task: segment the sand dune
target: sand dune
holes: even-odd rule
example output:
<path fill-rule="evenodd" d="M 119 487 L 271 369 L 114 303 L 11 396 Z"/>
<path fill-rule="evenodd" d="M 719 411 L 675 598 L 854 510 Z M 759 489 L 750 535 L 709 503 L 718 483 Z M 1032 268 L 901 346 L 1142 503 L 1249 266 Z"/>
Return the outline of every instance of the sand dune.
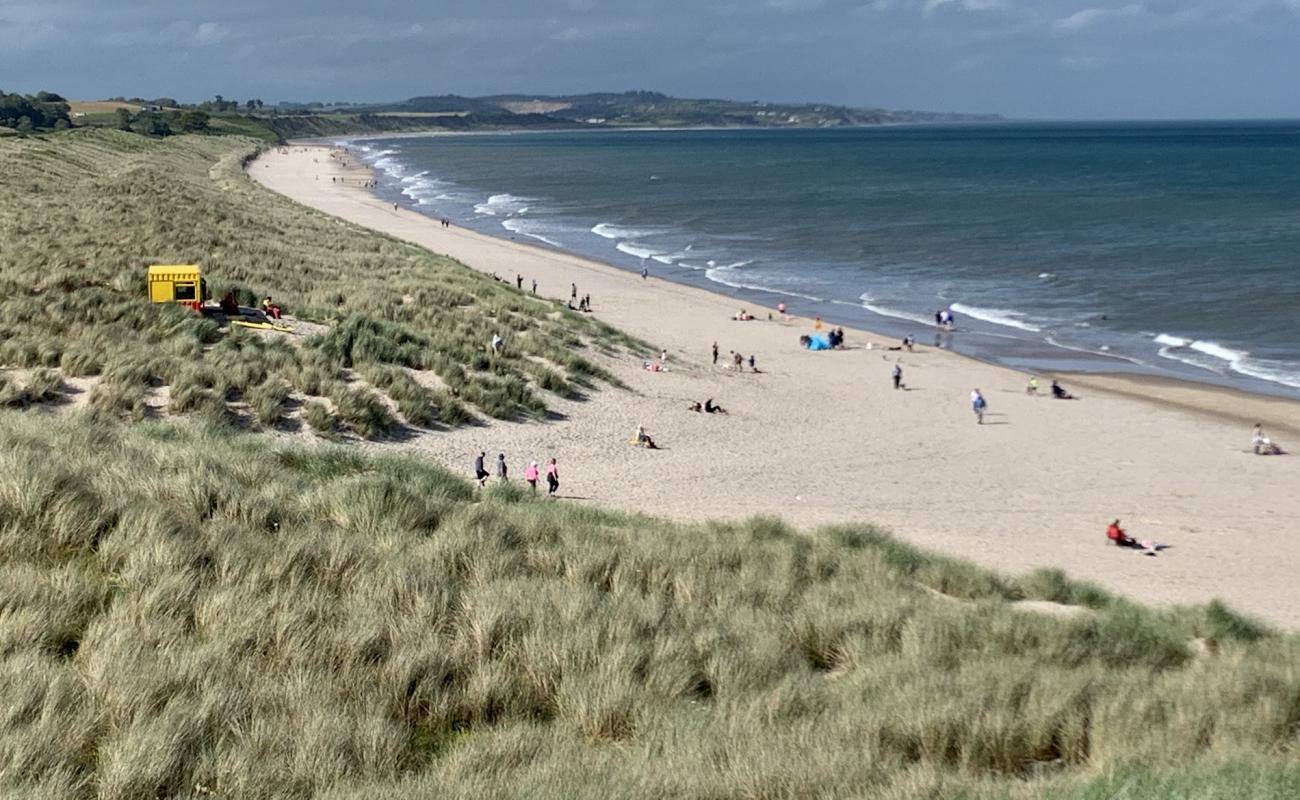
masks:
<path fill-rule="evenodd" d="M 631 391 L 605 390 L 582 402 L 554 402 L 564 419 L 544 423 L 506 424 L 423 436 L 398 446 L 416 448 L 457 471 L 467 472 L 475 452 L 505 452 L 517 476 L 529 460 L 558 457 L 566 499 L 682 519 L 778 514 L 799 527 L 855 521 L 879 523 L 909 541 L 1008 572 L 1054 566 L 1147 603 L 1174 604 L 1221 598 L 1237 608 L 1290 628 L 1300 627 L 1300 581 L 1294 576 L 1300 545 L 1300 457 L 1259 458 L 1249 453 L 1249 419 L 1260 418 L 1286 444 L 1300 449 L 1300 404 L 1196 386 L 1130 379 L 1089 378 L 1081 400 L 1070 402 L 1025 396 L 1025 375 L 924 346 L 909 354 L 882 349 L 897 343 L 865 331 L 849 330 L 846 351 L 811 353 L 799 348 L 798 335 L 812 330 L 809 321 L 767 322 L 768 309 L 748 307 L 764 321 L 732 322 L 739 301 L 559 253 L 454 228 L 378 199 L 358 186 L 369 174 L 342 170 L 321 147 L 270 153 L 249 166 L 255 180 L 304 204 L 454 257 L 480 271 L 538 281 L 542 296 L 567 299 L 571 282 L 592 298 L 596 316 L 668 350 L 671 373 L 647 373 L 638 362 L 615 366 Z M 1133 535 L 1173 545 L 1155 558 L 1106 547 L 1103 529 L 1117 516 Z M 717 341 L 724 363 L 730 350 L 756 356 L 760 374 L 734 372 L 710 364 L 710 344 Z M 976 425 L 967 397 L 978 386 L 991 403 L 986 425 Z M 665 449 L 649 452 L 624 443 L 641 423 Z M 685 404 L 710 397 L 728 409 L 726 416 L 691 413 Z M 900 360 L 909 392 L 892 389 L 889 370 Z"/>

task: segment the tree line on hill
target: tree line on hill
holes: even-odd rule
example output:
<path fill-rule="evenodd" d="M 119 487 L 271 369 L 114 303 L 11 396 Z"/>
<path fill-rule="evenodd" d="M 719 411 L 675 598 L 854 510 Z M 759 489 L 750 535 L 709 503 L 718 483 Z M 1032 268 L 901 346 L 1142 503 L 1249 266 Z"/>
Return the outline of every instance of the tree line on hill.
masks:
<path fill-rule="evenodd" d="M 116 127 L 120 130 L 156 137 L 170 136 L 176 133 L 203 133 L 209 131 L 211 115 L 206 111 L 199 109 L 191 109 L 180 111 L 162 111 L 148 107 L 135 113 L 126 108 L 118 108 L 115 112 L 117 116 Z"/>
<path fill-rule="evenodd" d="M 34 95 L 10 94 L 0 90 L 0 127 L 11 128 L 22 134 L 45 130 L 65 129 L 71 126 L 69 106 L 65 98 L 57 94 L 41 91 Z"/>

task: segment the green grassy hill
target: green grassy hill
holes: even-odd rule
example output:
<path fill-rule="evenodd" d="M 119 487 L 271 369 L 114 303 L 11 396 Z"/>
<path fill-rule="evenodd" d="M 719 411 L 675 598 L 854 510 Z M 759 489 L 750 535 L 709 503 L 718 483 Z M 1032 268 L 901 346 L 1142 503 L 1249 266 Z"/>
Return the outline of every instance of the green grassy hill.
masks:
<path fill-rule="evenodd" d="M 773 519 L 689 526 L 535 499 L 511 485 L 484 490 L 401 451 L 366 456 L 358 447 L 275 444 L 257 431 L 294 419 L 288 399 L 301 395 L 359 434 L 385 430 L 360 396 L 388 391 L 404 424 L 454 424 L 464 413 L 537 414 L 553 393 L 620 390 L 581 352 L 638 346 L 615 332 L 424 252 L 317 214 L 252 185 L 239 166 L 254 144 L 226 138 L 148 140 L 128 134 L 82 131 L 0 144 L 0 390 L 0 486 L 0 797 L 124 800 L 139 798 L 900 798 L 1195 798 L 1203 800 L 1300 797 L 1300 640 L 1242 619 L 1220 605 L 1162 611 L 1144 609 L 1048 570 L 1012 580 L 907 547 L 868 527 L 795 532 Z M 274 295 L 323 329 L 298 347 L 222 329 L 194 314 L 143 302 L 142 265 L 150 260 L 201 260 L 218 286 Z M 507 354 L 488 359 L 483 336 L 498 326 L 510 331 Z M 91 383 L 88 408 L 71 409 L 68 383 Z M 142 411 L 165 387 L 175 419 Z M 431 391 L 414 377 L 434 372 L 449 388 Z"/>
<path fill-rule="evenodd" d="M 638 346 L 613 329 L 469 271 L 445 258 L 303 208 L 248 181 L 242 167 L 258 143 L 235 137 L 173 137 L 157 140 L 109 130 L 79 130 L 46 137 L 4 140 L 0 147 L 0 253 L 0 365 L 56 369 L 66 378 L 94 377 L 91 406 L 108 414 L 143 418 L 151 391 L 168 386 L 171 411 L 276 428 L 286 421 L 287 403 L 306 402 L 325 432 L 341 427 L 363 436 L 383 436 L 400 424 L 426 428 L 464 423 L 473 411 L 502 419 L 544 415 L 547 395 L 577 396 L 613 379 L 590 355 Z M 146 299 L 145 268 L 148 263 L 201 263 L 215 298 L 232 288 L 249 306 L 270 294 L 293 315 L 328 326 L 317 336 L 264 338 L 253 333 L 225 330 L 183 308 L 151 305 Z M 400 419 L 389 414 L 372 389 L 383 389 L 398 408 Z M 505 339 L 504 353 L 490 356 L 488 342 L 498 331 Z"/>

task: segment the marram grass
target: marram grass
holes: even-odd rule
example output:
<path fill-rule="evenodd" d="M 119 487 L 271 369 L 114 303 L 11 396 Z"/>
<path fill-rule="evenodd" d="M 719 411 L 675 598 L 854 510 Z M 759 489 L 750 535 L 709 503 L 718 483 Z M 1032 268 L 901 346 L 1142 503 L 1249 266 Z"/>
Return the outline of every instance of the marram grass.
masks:
<path fill-rule="evenodd" d="M 465 423 L 472 411 L 507 419 L 543 416 L 549 397 L 574 397 L 582 391 L 619 382 L 590 357 L 646 348 L 612 328 L 478 274 L 448 259 L 302 207 L 249 181 L 242 167 L 260 143 L 233 137 L 171 137 L 160 141 L 109 130 L 79 130 L 0 142 L 0 298 L 0 368 L 56 368 L 68 377 L 110 376 L 109 385 L 97 390 L 95 408 L 130 419 L 142 415 L 145 389 L 172 385 L 170 412 L 269 428 L 280 426 L 285 410 L 271 401 L 271 386 L 292 385 L 303 401 L 326 396 L 335 400 L 340 428 L 364 436 L 383 436 L 400 423 L 426 429 Z M 214 322 L 177 306 L 154 306 L 146 300 L 145 268 L 149 263 L 200 263 L 215 299 L 231 289 L 248 306 L 270 294 L 294 316 L 326 326 L 295 346 L 242 329 L 221 331 Z M 407 379 L 390 386 L 401 420 L 381 418 L 364 387 L 342 386 L 362 367 L 432 372 L 446 392 L 433 395 Z M 488 344 L 497 332 L 506 340 L 503 352 L 489 357 Z M 249 409 L 239 404 L 251 394 L 261 403 Z"/>
<path fill-rule="evenodd" d="M 411 456 L 371 457 L 346 447 L 268 447 L 265 439 L 195 422 L 123 424 L 77 413 L 58 417 L 35 410 L 0 412 L 0 792 L 23 798 L 664 798 L 1290 798 L 1300 791 L 1300 640 L 1240 618 L 1218 604 L 1156 613 L 1046 571 L 1012 580 L 912 549 L 868 527 L 839 527 L 799 535 L 776 520 L 686 526 L 532 498 L 510 485 L 482 489 Z M 1088 611 L 1068 619 L 1017 610 L 1011 602 L 1023 598 L 1082 604 Z"/>

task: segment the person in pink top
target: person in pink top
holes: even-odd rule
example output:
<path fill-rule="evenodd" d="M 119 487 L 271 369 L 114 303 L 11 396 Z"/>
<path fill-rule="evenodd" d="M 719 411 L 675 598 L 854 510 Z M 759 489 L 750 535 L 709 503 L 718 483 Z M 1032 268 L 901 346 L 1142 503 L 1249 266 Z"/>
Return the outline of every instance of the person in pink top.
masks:
<path fill-rule="evenodd" d="M 529 464 L 524 473 L 524 477 L 527 482 L 534 493 L 536 492 L 537 484 L 539 473 L 537 462 L 534 461 Z"/>
<path fill-rule="evenodd" d="M 558 468 L 556 458 L 551 458 L 546 469 L 546 477 L 548 485 L 548 496 L 554 497 L 559 487 Z"/>

